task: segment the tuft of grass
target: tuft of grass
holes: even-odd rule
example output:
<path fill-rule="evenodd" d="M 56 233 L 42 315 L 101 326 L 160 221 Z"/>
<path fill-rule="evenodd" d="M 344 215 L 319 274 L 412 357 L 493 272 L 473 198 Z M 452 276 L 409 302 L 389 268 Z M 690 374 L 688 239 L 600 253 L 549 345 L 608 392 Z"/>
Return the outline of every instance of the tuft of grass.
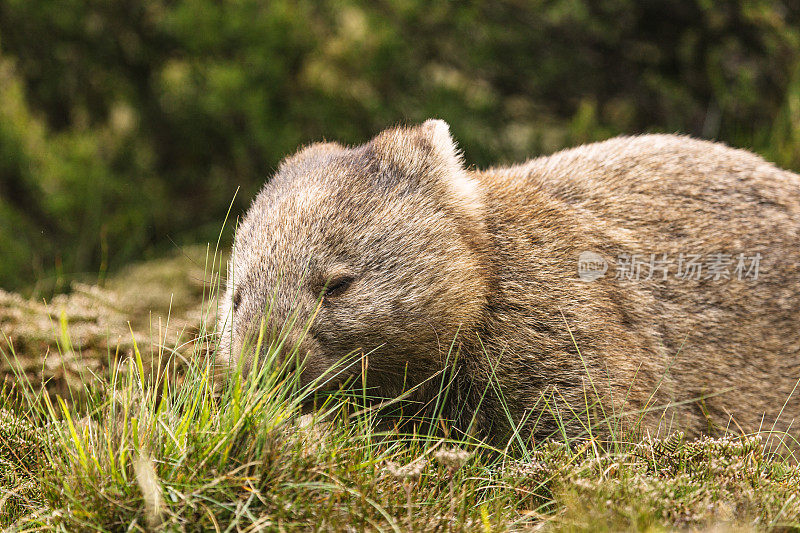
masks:
<path fill-rule="evenodd" d="M 167 347 L 167 327 L 160 331 L 152 358 L 133 333 L 129 356 L 110 362 L 106 374 L 87 381 L 80 401 L 54 396 L 19 373 L 13 386 L 0 389 L 0 528 L 11 531 L 44 530 L 79 531 L 252 531 L 256 530 L 495 531 L 538 529 L 573 531 L 698 529 L 722 525 L 730 529 L 800 529 L 800 468 L 785 457 L 770 454 L 760 438 L 744 436 L 689 440 L 679 433 L 636 441 L 616 426 L 617 412 L 596 432 L 589 416 L 584 438 L 572 440 L 566 437 L 530 443 L 514 431 L 507 446 L 491 447 L 467 435 L 448 433 L 437 401 L 426 424 L 387 426 L 379 415 L 387 409 L 363 389 L 333 391 L 313 413 L 303 414 L 318 383 L 301 384 L 296 347 L 286 347 L 284 337 L 265 347 L 264 331 L 254 339 L 260 359 L 248 373 L 240 365 L 221 374 L 214 361 L 214 331 L 201 324 L 188 358 L 176 347 Z M 432 378 L 444 404 L 453 380 L 447 371 Z M 67 321 L 61 319 L 57 331 L 62 350 L 75 350 Z M 214 298 L 204 292 L 205 325 L 216 311 Z M 368 367 L 368 356 L 342 362 Z M 451 347 L 448 362 L 459 356 Z M 489 386 L 502 397 L 498 383 Z"/>
<path fill-rule="evenodd" d="M 310 388 L 297 386 L 296 375 L 273 359 L 246 376 L 233 370 L 218 393 L 210 357 L 189 361 L 181 381 L 143 375 L 135 357 L 122 362 L 82 408 L 27 391 L 4 395 L 0 448 L 5 494 L 0 500 L 0 524 L 11 530 L 212 530 L 297 529 L 403 531 L 414 530 L 501 531 L 532 527 L 560 530 L 647 530 L 680 527 L 700 528 L 723 522 L 734 528 L 800 527 L 800 469 L 782 458 L 768 456 L 759 438 L 735 437 L 689 441 L 680 434 L 639 442 L 602 442 L 593 437 L 574 442 L 553 440 L 537 443 L 522 457 L 512 457 L 472 441 L 378 430 L 373 410 L 359 403 L 359 395 L 333 394 L 319 412 L 301 416 L 302 403 L 311 395 Z"/>

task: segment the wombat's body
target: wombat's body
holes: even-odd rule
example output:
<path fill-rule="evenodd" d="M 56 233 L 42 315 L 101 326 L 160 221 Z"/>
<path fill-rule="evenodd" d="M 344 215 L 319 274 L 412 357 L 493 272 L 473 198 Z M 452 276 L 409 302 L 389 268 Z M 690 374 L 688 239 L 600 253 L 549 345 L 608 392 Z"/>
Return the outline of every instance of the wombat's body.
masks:
<path fill-rule="evenodd" d="M 548 435 L 560 424 L 573 436 L 606 417 L 632 425 L 641 419 L 644 429 L 680 428 L 691 434 L 720 430 L 791 430 L 800 423 L 800 391 L 791 395 L 800 375 L 800 325 L 797 321 L 800 298 L 800 176 L 779 169 L 751 153 L 708 142 L 667 135 L 618 138 L 557 153 L 513 167 L 475 171 L 465 170 L 444 122 L 431 120 L 416 128 L 387 130 L 363 146 L 312 145 L 286 161 L 255 201 L 238 231 L 225 312 L 231 312 L 221 352 L 237 355 L 247 332 L 259 324 L 263 310 L 273 299 L 271 321 L 283 322 L 295 310 L 298 318 L 290 335 L 308 355 L 303 379 L 314 379 L 352 350 L 370 351 L 367 384 L 386 397 L 419 384 L 415 397 L 424 403 L 437 395 L 442 379 L 425 380 L 454 361 L 447 356 L 455 336 L 459 350 L 444 411 L 463 429 L 472 421 L 483 435 L 501 441 L 512 435 L 512 426 L 523 421 L 523 434 Z M 579 256 L 593 260 L 579 276 Z M 342 377 L 357 377 L 361 364 L 346 370 Z M 313 316 L 313 323 L 302 341 L 299 332 Z"/>

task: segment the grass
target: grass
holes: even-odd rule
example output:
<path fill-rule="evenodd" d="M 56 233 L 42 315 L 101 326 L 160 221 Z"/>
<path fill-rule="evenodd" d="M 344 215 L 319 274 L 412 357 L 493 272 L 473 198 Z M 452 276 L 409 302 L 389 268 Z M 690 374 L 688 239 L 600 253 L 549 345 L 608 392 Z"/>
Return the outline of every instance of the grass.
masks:
<path fill-rule="evenodd" d="M 303 414 L 304 403 L 311 397 L 313 386 L 299 386 L 298 370 L 281 363 L 274 348 L 247 376 L 238 368 L 220 375 L 212 363 L 214 335 L 201 327 L 190 358 L 180 359 L 178 346 L 166 347 L 166 326 L 150 362 L 134 339 L 130 357 L 111 362 L 106 376 L 90 381 L 76 398 L 55 397 L 20 374 L 0 395 L 0 527 L 12 531 L 56 530 L 63 531 L 253 531 L 257 530 L 488 531 L 540 529 L 572 531 L 702 529 L 800 529 L 800 468 L 783 457 L 769 455 L 759 437 L 729 437 L 688 441 L 680 433 L 632 442 L 617 432 L 609 442 L 590 430 L 587 438 L 571 441 L 567 438 L 526 444 L 515 434 L 512 454 L 466 437 L 447 436 L 444 419 L 422 426 L 381 424 L 365 391 L 333 393 L 312 413 Z M 68 323 L 57 319 L 58 348 L 72 351 Z M 212 298 L 207 298 L 204 325 L 215 310 Z"/>

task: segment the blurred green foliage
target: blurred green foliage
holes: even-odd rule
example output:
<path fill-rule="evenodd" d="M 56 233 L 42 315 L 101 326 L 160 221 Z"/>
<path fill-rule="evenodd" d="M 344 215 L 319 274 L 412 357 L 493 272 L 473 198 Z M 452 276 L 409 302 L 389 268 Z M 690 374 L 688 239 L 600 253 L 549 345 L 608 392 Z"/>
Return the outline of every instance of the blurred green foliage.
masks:
<path fill-rule="evenodd" d="M 436 116 L 448 120 L 470 163 L 484 165 L 519 160 L 565 146 L 625 133 L 652 131 L 683 132 L 757 150 L 783 166 L 800 169 L 800 5 L 786 1 L 561 0 L 432 2 L 420 0 L 115 0 L 3 0 L 0 4 L 0 286 L 39 293 L 61 289 L 73 277 L 99 277 L 134 258 L 160 253 L 177 243 L 214 240 L 238 188 L 232 214 L 239 215 L 281 159 L 299 145 L 324 138 L 357 144 L 388 125 Z"/>

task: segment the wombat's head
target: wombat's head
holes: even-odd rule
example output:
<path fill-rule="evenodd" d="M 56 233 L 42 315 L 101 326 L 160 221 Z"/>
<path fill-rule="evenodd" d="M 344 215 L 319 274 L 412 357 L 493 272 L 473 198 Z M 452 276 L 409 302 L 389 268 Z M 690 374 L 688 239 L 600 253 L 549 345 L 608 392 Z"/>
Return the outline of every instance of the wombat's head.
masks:
<path fill-rule="evenodd" d="M 430 119 L 420 126 L 386 130 L 364 145 L 348 148 L 334 143 L 314 144 L 286 159 L 255 200 L 239 226 L 228 271 L 228 284 L 220 316 L 223 332 L 218 358 L 219 362 L 252 361 L 252 350 L 246 348 L 266 318 L 264 349 L 282 333 L 287 344 L 299 346 L 298 356 L 305 359 L 302 381 L 308 383 L 335 366 L 348 354 L 369 353 L 367 382 L 385 393 L 397 393 L 402 385 L 414 385 L 443 366 L 443 360 L 458 332 L 472 331 L 478 324 L 486 299 L 485 232 L 480 188 L 464 169 L 446 122 Z M 361 362 L 346 367 L 329 385 L 360 375 Z"/>

